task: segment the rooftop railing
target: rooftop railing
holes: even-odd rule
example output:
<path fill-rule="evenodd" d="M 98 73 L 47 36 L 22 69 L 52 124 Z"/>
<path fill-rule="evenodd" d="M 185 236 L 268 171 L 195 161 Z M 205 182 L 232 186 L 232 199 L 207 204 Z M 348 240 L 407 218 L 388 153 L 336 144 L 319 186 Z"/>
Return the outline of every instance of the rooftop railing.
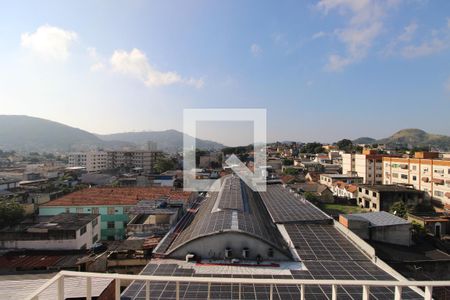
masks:
<path fill-rule="evenodd" d="M 161 276 L 139 275 L 131 275 L 112 273 L 98 273 L 67 271 L 61 271 L 36 290 L 25 299 L 30 300 L 38 300 L 41 293 L 54 284 L 57 285 L 55 299 L 60 300 L 65 299 L 64 294 L 64 279 L 70 277 L 84 277 L 86 280 L 86 287 L 85 296 L 87 300 L 92 300 L 92 278 L 114 279 L 115 289 L 115 299 L 119 300 L 121 295 L 121 280 L 131 281 L 136 280 L 145 282 L 145 299 L 150 300 L 151 282 L 171 282 L 175 283 L 175 291 L 176 299 L 182 299 L 180 292 L 180 283 L 202 283 L 208 285 L 207 299 L 211 299 L 211 284 L 232 284 L 238 286 L 238 299 L 241 299 L 241 285 L 249 284 L 269 286 L 269 299 L 272 300 L 274 296 L 274 286 L 279 285 L 294 285 L 300 287 L 300 299 L 305 300 L 305 287 L 310 286 L 331 286 L 331 292 L 332 300 L 338 300 L 338 286 L 360 286 L 362 290 L 362 300 L 369 300 L 371 287 L 394 287 L 394 299 L 398 300 L 402 299 L 402 288 L 411 288 L 426 300 L 432 300 L 433 287 L 446 287 L 450 286 L 450 281 L 396 281 L 392 280 L 386 281 L 376 280 L 322 280 L 300 279 L 268 279 L 246 278 L 203 277 Z M 424 290 L 419 289 L 421 286 Z"/>

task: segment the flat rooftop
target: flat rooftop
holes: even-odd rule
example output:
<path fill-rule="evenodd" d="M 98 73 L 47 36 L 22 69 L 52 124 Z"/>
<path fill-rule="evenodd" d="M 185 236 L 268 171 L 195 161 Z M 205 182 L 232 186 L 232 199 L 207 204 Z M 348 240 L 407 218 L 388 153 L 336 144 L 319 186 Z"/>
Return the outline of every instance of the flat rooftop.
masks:
<path fill-rule="evenodd" d="M 98 217 L 98 214 L 88 214 L 66 213 L 62 213 L 52 217 L 46 222 L 41 222 L 37 224 L 30 227 L 30 229 L 34 228 L 38 229 L 57 230 L 76 230 L 88 224 Z"/>
<path fill-rule="evenodd" d="M 421 194 L 424 192 L 417 190 L 401 185 L 384 185 L 378 184 L 374 185 L 370 185 L 364 184 L 366 185 L 357 185 L 361 188 L 362 188 L 373 191 L 380 192 L 404 192 Z"/>
<path fill-rule="evenodd" d="M 160 199 L 168 201 L 188 201 L 191 194 L 191 192 L 186 192 L 168 187 L 147 187 L 143 188 L 137 187 L 97 187 L 93 188 L 88 188 L 78 191 L 72 193 L 51 201 L 42 205 L 43 206 L 92 206 L 115 205 L 136 205 L 141 200 L 156 200 Z"/>
<path fill-rule="evenodd" d="M 333 174 L 323 173 L 319 175 L 329 177 L 334 179 L 351 178 L 361 178 L 363 177 L 353 174 Z"/>
<path fill-rule="evenodd" d="M 410 222 L 404 219 L 384 211 L 378 212 L 362 213 L 348 214 L 343 216 L 349 220 L 360 220 L 369 222 L 371 227 L 380 227 L 387 226 L 400 225 L 411 224 Z"/>

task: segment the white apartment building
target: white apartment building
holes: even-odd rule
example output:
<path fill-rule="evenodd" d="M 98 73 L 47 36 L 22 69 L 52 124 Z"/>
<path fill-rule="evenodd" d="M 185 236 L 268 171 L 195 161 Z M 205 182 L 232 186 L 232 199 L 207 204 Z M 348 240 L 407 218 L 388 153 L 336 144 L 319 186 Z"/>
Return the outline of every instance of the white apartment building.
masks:
<path fill-rule="evenodd" d="M 108 156 L 107 152 L 103 151 L 91 151 L 87 152 L 80 152 L 70 153 L 68 159 L 68 167 L 86 167 L 87 172 L 95 172 L 107 169 L 108 165 Z"/>
<path fill-rule="evenodd" d="M 348 153 L 342 154 L 342 174 L 356 174 L 361 177 L 363 177 L 364 184 L 383 184 L 383 157 L 390 156 L 386 154 L 378 154 L 375 150 L 365 149 L 362 154 L 350 154 Z"/>
<path fill-rule="evenodd" d="M 440 203 L 450 205 L 450 160 L 442 159 L 438 159 L 438 153 L 422 152 L 417 152 L 414 158 L 401 158 L 387 157 L 383 158 L 383 184 L 404 184 L 413 186 L 415 189 L 423 191 L 428 198 Z"/>
<path fill-rule="evenodd" d="M 113 169 L 122 168 L 131 170 L 137 168 L 148 172 L 152 172 L 154 168 L 154 165 L 158 157 L 162 156 L 162 152 L 158 151 L 136 150 L 130 151 L 107 151 L 107 165 L 108 169 Z"/>

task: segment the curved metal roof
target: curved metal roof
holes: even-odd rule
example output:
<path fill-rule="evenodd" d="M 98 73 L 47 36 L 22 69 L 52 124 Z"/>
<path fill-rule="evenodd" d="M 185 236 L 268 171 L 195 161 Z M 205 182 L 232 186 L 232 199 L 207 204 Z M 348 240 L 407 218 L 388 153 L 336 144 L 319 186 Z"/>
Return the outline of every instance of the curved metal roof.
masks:
<path fill-rule="evenodd" d="M 192 222 L 182 231 L 178 235 L 167 250 L 167 254 L 196 239 L 207 236 L 227 232 L 235 232 L 249 235 L 263 241 L 272 247 L 290 256 L 289 250 L 284 240 L 275 225 L 270 221 L 271 219 L 259 197 L 254 197 L 253 191 L 248 187 L 237 177 L 229 176 L 224 178 L 220 192 L 214 192 L 209 195 L 201 205 Z"/>

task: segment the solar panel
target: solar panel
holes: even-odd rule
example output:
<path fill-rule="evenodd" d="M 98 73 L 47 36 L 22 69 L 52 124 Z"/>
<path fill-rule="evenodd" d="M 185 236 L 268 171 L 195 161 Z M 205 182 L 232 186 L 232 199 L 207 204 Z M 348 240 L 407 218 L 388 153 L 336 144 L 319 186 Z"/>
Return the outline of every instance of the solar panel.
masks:
<path fill-rule="evenodd" d="M 240 231 L 244 232 L 263 240 L 267 242 L 269 246 L 277 249 L 289 256 L 290 256 L 286 243 L 273 223 L 267 222 L 270 218 L 263 204 L 259 198 L 255 198 L 255 193 L 238 178 L 228 177 L 223 184 L 220 192 L 212 192 L 209 197 L 201 205 L 192 222 L 177 234 L 167 251 L 169 253 L 189 242 L 200 237 L 229 230 Z M 239 209 L 231 209 L 234 207 L 239 207 Z M 220 201 L 218 207 L 216 201 Z M 228 209 L 220 209 L 221 206 Z"/>
<path fill-rule="evenodd" d="M 333 260 L 337 261 L 356 260 L 369 260 L 363 253 L 332 225 L 314 224 L 286 224 L 284 226 L 290 237 L 299 255 L 302 260 Z"/>
<path fill-rule="evenodd" d="M 369 261 L 349 261 L 345 262 L 329 261 L 305 261 L 307 270 L 292 270 L 290 275 L 262 275 L 240 274 L 233 275 L 215 274 L 196 274 L 192 268 L 185 268 L 181 265 L 174 263 L 151 263 L 142 271 L 142 275 L 160 275 L 206 277 L 204 276 L 246 278 L 274 278 L 307 279 L 365 279 L 374 280 L 380 276 L 385 280 L 394 280 L 391 276 Z M 180 283 L 180 299 L 206 299 L 208 295 L 208 284 L 194 283 Z M 211 284 L 210 295 L 212 299 L 238 299 L 239 288 L 237 284 Z M 150 286 L 150 293 L 151 299 L 175 299 L 175 283 L 159 282 L 152 282 Z M 262 285 L 242 284 L 240 299 L 268 299 L 270 289 L 269 285 Z M 300 299 L 300 287 L 296 285 L 275 285 L 273 289 L 274 295 L 273 299 Z M 121 297 L 122 300 L 138 300 L 145 299 L 145 284 L 141 281 L 134 281 L 124 292 Z M 305 288 L 306 299 L 331 299 L 331 286 L 312 285 Z M 338 299 L 361 299 L 363 289 L 359 286 L 338 286 Z M 393 288 L 379 287 L 370 289 L 372 300 L 392 299 L 394 292 Z M 402 293 L 402 299 L 422 299 L 424 298 L 406 287 Z"/>
<path fill-rule="evenodd" d="M 328 223 L 332 222 L 332 219 L 308 201 L 303 198 L 296 196 L 286 188 L 281 185 L 278 184 L 274 185 L 267 185 L 267 192 L 259 192 L 259 194 L 274 223 L 289 223 L 293 222 L 300 223 L 298 222 L 317 223 Z"/>

